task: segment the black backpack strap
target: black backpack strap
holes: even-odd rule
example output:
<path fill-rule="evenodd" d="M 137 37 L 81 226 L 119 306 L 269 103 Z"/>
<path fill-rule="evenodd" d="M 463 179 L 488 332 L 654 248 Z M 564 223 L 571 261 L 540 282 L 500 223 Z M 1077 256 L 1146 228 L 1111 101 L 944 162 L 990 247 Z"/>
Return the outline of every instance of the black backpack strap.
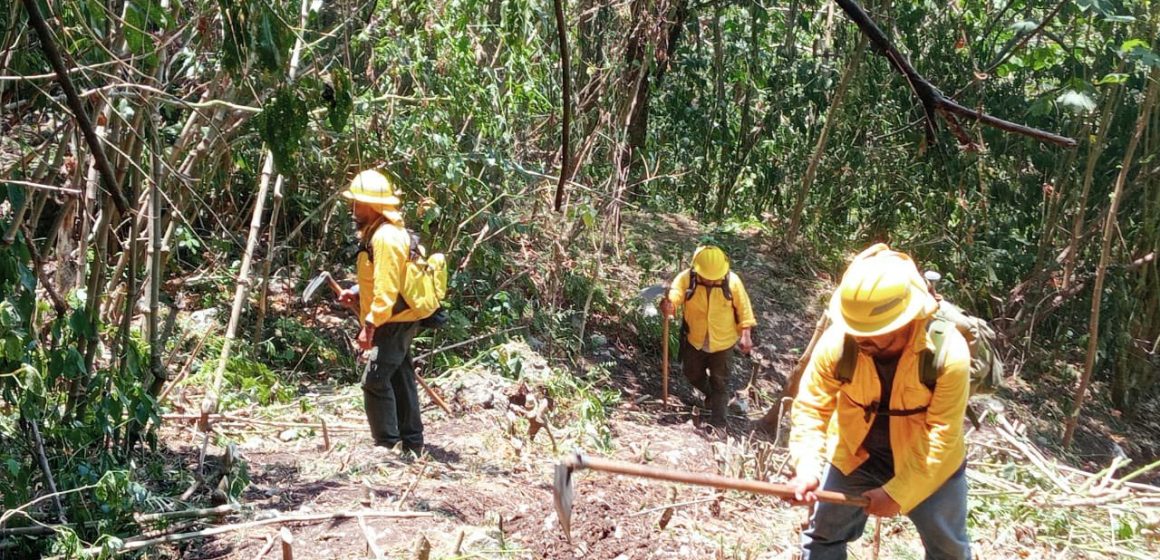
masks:
<path fill-rule="evenodd" d="M 924 406 L 912 409 L 895 410 L 889 409 L 888 404 L 882 403 L 877 399 L 868 404 L 862 404 L 852 399 L 848 399 L 856 406 L 863 410 L 864 414 L 864 421 L 869 422 L 874 415 L 882 416 L 901 417 L 910 416 L 927 412 L 928 407 Z"/>
<path fill-rule="evenodd" d="M 837 363 L 835 370 L 835 378 L 842 384 L 848 383 L 852 380 L 857 358 L 858 350 L 857 344 L 853 337 L 849 335 L 845 335 L 841 355 Z"/>
<path fill-rule="evenodd" d="M 927 326 L 927 332 L 934 346 L 933 350 L 925 350 L 920 357 L 920 380 L 932 393 L 937 385 L 938 378 L 941 374 L 945 363 L 945 358 L 943 350 L 948 328 L 955 328 L 949 322 L 937 319 L 931 319 Z"/>
<path fill-rule="evenodd" d="M 691 268 L 689 270 L 689 283 L 687 288 L 685 292 L 685 300 L 687 301 L 691 300 L 697 287 L 698 281 L 698 276 L 696 272 Z"/>
<path fill-rule="evenodd" d="M 367 253 L 369 262 L 373 264 L 374 262 L 374 253 L 372 243 L 373 238 L 381 227 L 387 223 L 385 220 L 377 225 L 365 238 L 360 240 L 359 245 L 359 253 L 363 252 Z"/>

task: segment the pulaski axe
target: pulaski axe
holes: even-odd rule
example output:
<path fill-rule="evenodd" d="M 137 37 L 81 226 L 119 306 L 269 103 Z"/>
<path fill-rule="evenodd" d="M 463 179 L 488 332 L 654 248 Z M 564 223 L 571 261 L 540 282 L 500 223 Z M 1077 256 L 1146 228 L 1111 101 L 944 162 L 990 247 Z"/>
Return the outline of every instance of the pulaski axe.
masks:
<path fill-rule="evenodd" d="M 555 468 L 553 489 L 554 503 L 560 523 L 568 542 L 571 542 L 571 517 L 574 494 L 572 483 L 572 473 L 579 470 L 588 469 L 622 475 L 695 485 L 793 499 L 795 493 L 789 485 L 726 477 L 705 473 L 686 472 L 576 454 L 565 457 Z M 870 504 L 866 497 L 816 489 L 814 493 L 819 501 L 863 508 Z"/>
<path fill-rule="evenodd" d="M 307 303 L 312 300 L 323 285 L 328 285 L 336 297 L 342 293 L 343 289 L 332 276 L 329 272 L 324 271 L 309 282 L 303 292 L 302 299 L 303 303 Z M 416 373 L 414 377 L 423 388 L 430 398 L 449 416 L 453 415 L 452 411 L 445 401 L 430 387 L 422 377 Z"/>

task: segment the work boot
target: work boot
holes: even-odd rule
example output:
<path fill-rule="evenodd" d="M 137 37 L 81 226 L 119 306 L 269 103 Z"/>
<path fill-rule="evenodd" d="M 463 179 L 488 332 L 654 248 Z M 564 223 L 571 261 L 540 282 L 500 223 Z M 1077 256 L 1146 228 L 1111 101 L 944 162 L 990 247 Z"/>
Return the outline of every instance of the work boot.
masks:
<path fill-rule="evenodd" d="M 410 458 L 416 459 L 422 456 L 424 452 L 424 444 L 420 443 L 413 443 L 403 442 L 401 445 L 401 454 L 405 457 L 410 456 Z"/>
<path fill-rule="evenodd" d="M 711 394 L 707 399 L 708 408 L 710 412 L 710 418 L 709 422 L 715 426 L 722 428 L 727 427 L 727 394 L 723 392 Z"/>

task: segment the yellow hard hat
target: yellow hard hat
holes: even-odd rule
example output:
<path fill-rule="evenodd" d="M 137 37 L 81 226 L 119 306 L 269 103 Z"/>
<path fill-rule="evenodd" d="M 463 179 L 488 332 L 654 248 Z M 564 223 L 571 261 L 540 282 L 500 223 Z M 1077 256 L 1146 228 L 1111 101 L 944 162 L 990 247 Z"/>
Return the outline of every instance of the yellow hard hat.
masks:
<path fill-rule="evenodd" d="M 346 199 L 373 205 L 397 208 L 401 203 L 399 192 L 393 182 L 380 172 L 373 170 L 365 170 L 355 176 L 347 190 L 341 194 Z"/>
<path fill-rule="evenodd" d="M 885 244 L 876 244 L 857 256 L 843 275 L 840 285 L 831 298 L 829 312 L 831 320 L 850 335 L 862 337 L 871 337 L 889 333 L 901 328 L 917 318 L 931 316 L 937 309 L 937 303 L 930 294 L 924 281 L 912 259 L 906 254 L 890 250 Z"/>
<path fill-rule="evenodd" d="M 693 269 L 697 276 L 708 281 L 716 281 L 725 277 L 728 273 L 730 268 L 729 261 L 723 250 L 715 246 L 700 246 L 695 252 L 693 258 Z"/>

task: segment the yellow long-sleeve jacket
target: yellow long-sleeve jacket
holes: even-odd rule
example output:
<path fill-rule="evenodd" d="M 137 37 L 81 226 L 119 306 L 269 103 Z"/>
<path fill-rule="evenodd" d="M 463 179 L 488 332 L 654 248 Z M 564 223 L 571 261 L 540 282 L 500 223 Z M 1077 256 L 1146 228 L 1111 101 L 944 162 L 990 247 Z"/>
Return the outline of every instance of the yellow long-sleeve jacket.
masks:
<path fill-rule="evenodd" d="M 723 289 L 706 286 L 703 281 L 698 281 L 696 289 L 686 302 L 686 293 L 690 284 L 690 273 L 687 269 L 676 277 L 670 285 L 667 298 L 676 306 L 685 305 L 684 319 L 688 326 L 688 343 L 697 349 L 712 353 L 729 349 L 737 343 L 742 329 L 755 327 L 756 322 L 749 298 L 743 283 L 737 275 L 731 272 L 727 276 L 733 301 L 726 300 Z"/>
<path fill-rule="evenodd" d="M 894 377 L 889 406 L 890 410 L 907 410 L 927 407 L 925 413 L 890 417 L 890 439 L 896 475 L 882 487 L 900 506 L 904 515 L 931 495 L 953 475 L 965 460 L 964 418 L 969 392 L 970 355 L 966 341 L 956 329 L 947 329 L 943 343 L 944 363 L 933 392 L 921 382 L 919 369 L 922 350 L 934 347 L 926 328 L 927 319 L 918 319 L 911 340 L 900 357 Z M 845 334 L 840 328 L 830 327 L 820 339 L 806 368 L 792 411 L 793 428 L 790 438 L 790 453 L 799 476 L 820 476 L 825 459 L 847 476 L 868 459 L 869 454 L 862 446 L 876 415 L 863 409 L 880 398 L 881 388 L 873 358 L 859 351 L 852 379 L 843 385 L 836 378 L 836 367 L 842 353 Z"/>
<path fill-rule="evenodd" d="M 360 316 L 364 322 L 377 326 L 390 322 L 408 322 L 423 319 L 418 313 L 408 308 L 396 312 L 396 306 L 401 296 L 410 249 L 411 238 L 402 220 L 385 219 L 377 225 L 372 225 L 367 231 L 373 231 L 369 242 L 364 242 L 364 249 L 358 253 L 357 272 L 359 290 Z"/>

